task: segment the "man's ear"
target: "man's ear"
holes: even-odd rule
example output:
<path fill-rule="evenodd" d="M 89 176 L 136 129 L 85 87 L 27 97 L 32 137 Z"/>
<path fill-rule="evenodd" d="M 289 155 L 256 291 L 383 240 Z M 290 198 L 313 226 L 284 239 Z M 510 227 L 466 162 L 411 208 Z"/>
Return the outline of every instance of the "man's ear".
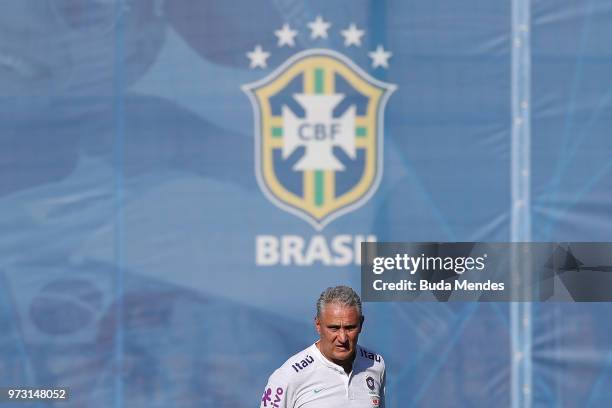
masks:
<path fill-rule="evenodd" d="M 365 319 L 366 318 L 362 315 L 360 319 L 360 328 L 359 328 L 361 332 L 362 327 L 363 329 L 363 324 Z"/>
<path fill-rule="evenodd" d="M 317 331 L 317 332 L 320 336 L 321 332 L 320 321 L 318 316 L 315 316 L 315 327 Z"/>

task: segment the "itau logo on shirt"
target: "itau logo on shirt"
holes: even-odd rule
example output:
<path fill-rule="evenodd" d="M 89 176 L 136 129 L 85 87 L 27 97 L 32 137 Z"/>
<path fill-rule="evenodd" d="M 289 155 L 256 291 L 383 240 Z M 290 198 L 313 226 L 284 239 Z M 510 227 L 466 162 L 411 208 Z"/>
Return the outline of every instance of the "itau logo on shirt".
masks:
<path fill-rule="evenodd" d="M 257 43 L 246 55 L 252 69 L 266 69 L 268 59 L 277 49 L 296 46 L 296 36 L 312 47 L 293 54 L 269 74 L 257 81 L 242 86 L 253 106 L 256 144 L 255 159 L 258 184 L 267 198 L 278 207 L 307 221 L 317 230 L 321 230 L 331 221 L 362 206 L 375 192 L 382 176 L 384 110 L 389 97 L 396 87 L 378 80 L 367 73 L 343 53 L 328 48 L 316 48 L 318 43 L 332 35 L 344 36 L 344 51 L 352 47 L 354 52 L 360 49 L 365 32 L 352 22 L 346 29 L 334 30 L 331 23 L 319 16 L 304 27 L 292 27 L 287 23 L 274 32 L 278 40 L 276 49 L 267 50 Z M 368 54 L 373 72 L 381 72 L 388 68 L 392 54 L 380 44 Z"/>

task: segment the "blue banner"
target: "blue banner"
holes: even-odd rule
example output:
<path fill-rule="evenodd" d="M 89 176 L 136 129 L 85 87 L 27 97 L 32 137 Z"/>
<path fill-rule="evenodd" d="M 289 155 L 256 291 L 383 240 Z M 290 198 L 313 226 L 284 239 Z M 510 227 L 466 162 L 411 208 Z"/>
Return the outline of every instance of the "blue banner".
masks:
<path fill-rule="evenodd" d="M 3 2 L 0 17 L 0 215 L 0 386 L 68 388 L 66 407 L 250 407 L 258 405 L 268 376 L 289 357 L 317 340 L 313 324 L 316 299 L 326 287 L 344 283 L 359 290 L 362 241 L 431 242 L 610 241 L 611 123 L 612 5 L 608 1 L 450 0 L 374 1 L 16 0 Z M 387 364 L 387 406 L 510 406 L 604 406 L 611 405 L 609 304 L 536 304 L 520 316 L 510 303 L 367 303 L 362 343 L 383 355 Z"/>

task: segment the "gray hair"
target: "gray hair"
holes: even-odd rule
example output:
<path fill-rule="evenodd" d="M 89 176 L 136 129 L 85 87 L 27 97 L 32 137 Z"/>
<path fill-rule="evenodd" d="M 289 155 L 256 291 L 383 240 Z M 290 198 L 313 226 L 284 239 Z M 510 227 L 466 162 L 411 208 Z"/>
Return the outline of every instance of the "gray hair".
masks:
<path fill-rule="evenodd" d="M 342 286 L 329 287 L 321 293 L 316 305 L 317 317 L 320 317 L 323 307 L 328 304 L 337 304 L 350 307 L 356 307 L 359 315 L 362 316 L 362 307 L 359 295 L 350 287 L 341 285 Z"/>

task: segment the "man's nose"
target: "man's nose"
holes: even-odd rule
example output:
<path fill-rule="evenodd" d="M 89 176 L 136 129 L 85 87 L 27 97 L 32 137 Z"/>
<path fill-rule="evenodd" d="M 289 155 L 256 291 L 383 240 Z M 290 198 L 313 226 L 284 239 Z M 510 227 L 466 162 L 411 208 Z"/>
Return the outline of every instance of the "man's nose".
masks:
<path fill-rule="evenodd" d="M 344 329 L 340 329 L 338 335 L 338 340 L 343 343 L 345 343 L 347 340 L 347 334 L 345 330 Z"/>

